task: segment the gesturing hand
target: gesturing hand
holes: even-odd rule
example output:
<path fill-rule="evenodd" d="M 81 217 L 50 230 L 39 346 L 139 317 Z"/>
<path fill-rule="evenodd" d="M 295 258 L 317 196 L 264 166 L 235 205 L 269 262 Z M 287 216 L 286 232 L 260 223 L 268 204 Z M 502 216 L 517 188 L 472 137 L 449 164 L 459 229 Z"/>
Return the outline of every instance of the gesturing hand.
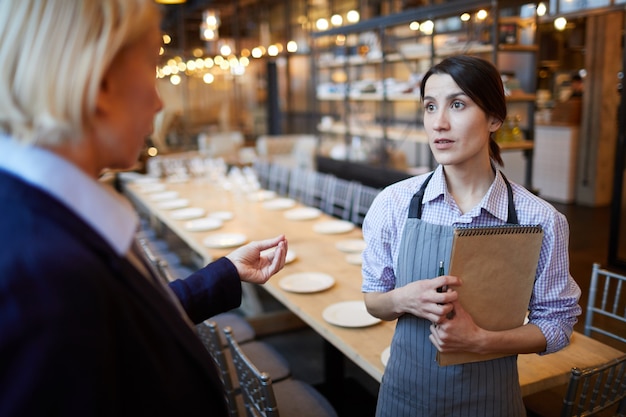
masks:
<path fill-rule="evenodd" d="M 235 266 L 242 281 L 258 284 L 264 284 L 273 275 L 279 271 L 284 267 L 288 246 L 287 240 L 283 234 L 277 237 L 260 241 L 251 242 L 235 250 L 226 256 Z M 262 254 L 261 252 L 272 248 L 276 249 Z"/>

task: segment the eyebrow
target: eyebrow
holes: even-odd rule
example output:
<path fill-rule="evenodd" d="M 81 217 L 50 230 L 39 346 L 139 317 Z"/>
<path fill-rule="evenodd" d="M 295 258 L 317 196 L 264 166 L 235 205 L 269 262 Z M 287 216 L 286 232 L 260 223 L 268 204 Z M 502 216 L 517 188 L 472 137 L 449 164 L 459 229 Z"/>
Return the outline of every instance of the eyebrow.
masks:
<path fill-rule="evenodd" d="M 458 92 L 452 93 L 445 97 L 447 102 L 448 101 L 449 101 L 459 97 L 460 96 L 467 96 L 467 94 L 462 91 L 460 91 Z M 428 99 L 433 100 L 435 99 L 431 96 L 424 96 L 424 100 Z"/>

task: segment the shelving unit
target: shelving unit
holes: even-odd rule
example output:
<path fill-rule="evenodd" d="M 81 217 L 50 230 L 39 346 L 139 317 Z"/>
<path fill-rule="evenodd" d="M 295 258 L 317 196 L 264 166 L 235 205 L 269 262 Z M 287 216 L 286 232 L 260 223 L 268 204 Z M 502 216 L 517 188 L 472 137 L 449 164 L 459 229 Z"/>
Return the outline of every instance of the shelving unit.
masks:
<path fill-rule="evenodd" d="M 315 44 L 312 55 L 314 80 L 317 90 L 317 112 L 322 117 L 317 127 L 320 138 L 319 153 L 333 158 L 401 169 L 402 161 L 393 157 L 404 152 L 409 166 L 433 165 L 422 122 L 419 83 L 422 74 L 435 63 L 448 56 L 463 53 L 481 56 L 494 62 L 502 72 L 514 72 L 522 88 L 508 97 L 510 115 L 520 115 L 520 126 L 529 142 L 534 138 L 534 117 L 536 60 L 537 48 L 534 44 L 533 18 L 513 17 L 501 17 L 496 1 L 468 1 L 461 4 L 446 4 L 422 7 L 393 15 L 374 18 L 351 25 L 311 34 Z M 502 148 L 506 151 L 520 150 L 525 153 L 530 168 L 532 143 L 508 143 Z M 427 35 L 409 29 L 409 24 L 415 21 L 424 22 L 428 20 L 434 23 L 433 32 Z M 482 21 L 472 16 L 482 9 L 488 11 L 488 17 Z M 462 23 L 458 17 L 463 13 L 469 13 L 470 21 Z M 531 174 L 527 168 L 524 179 L 528 187 L 531 183 Z M 501 33 L 501 29 L 508 29 L 508 38 Z"/>

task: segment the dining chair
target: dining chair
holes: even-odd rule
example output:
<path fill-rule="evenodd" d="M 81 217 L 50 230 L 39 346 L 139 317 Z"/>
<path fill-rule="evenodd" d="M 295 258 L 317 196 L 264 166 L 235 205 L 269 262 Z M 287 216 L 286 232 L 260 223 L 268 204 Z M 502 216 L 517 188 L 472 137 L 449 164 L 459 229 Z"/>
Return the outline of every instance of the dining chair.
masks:
<path fill-rule="evenodd" d="M 350 220 L 352 202 L 353 198 L 353 193 L 356 183 L 352 181 L 333 176 L 329 176 L 324 185 L 322 196 L 321 207 L 322 211 L 332 216 L 345 220 Z"/>
<path fill-rule="evenodd" d="M 306 188 L 301 202 L 309 207 L 322 208 L 323 195 L 327 186 L 327 182 L 332 181 L 333 175 L 316 171 L 308 171 L 305 181 L 306 185 Z"/>
<path fill-rule="evenodd" d="M 358 183 L 355 187 L 353 194 L 353 198 L 350 221 L 359 227 L 362 226 L 363 221 L 375 197 L 380 193 L 380 189 L 379 189 Z"/>
<path fill-rule="evenodd" d="M 617 329 L 626 329 L 626 276 L 601 268 L 600 263 L 594 263 L 592 267 L 592 272 L 584 328 L 584 334 L 591 337 L 595 334 L 601 335 L 616 341 L 622 346 L 622 351 L 626 344 L 626 331 L 617 332 Z"/>
<path fill-rule="evenodd" d="M 288 197 L 300 202 L 303 202 L 307 187 L 307 177 L 309 174 L 310 170 L 305 168 L 297 167 L 291 171 L 289 182 L 287 195 Z"/>
<path fill-rule="evenodd" d="M 272 163 L 269 169 L 268 189 L 275 192 L 279 195 L 286 196 L 288 191 L 290 173 L 291 169 L 289 166 L 283 164 L 277 163 Z"/>
<path fill-rule="evenodd" d="M 256 365 L 262 363 L 253 361 L 248 357 L 234 338 L 232 330 L 227 327 L 223 329 L 226 337 L 239 383 L 242 397 L 248 416 L 259 417 L 337 417 L 337 413 L 327 399 L 322 395 L 311 385 L 299 380 L 290 378 L 277 382 L 273 380 L 270 372 L 260 372 Z M 263 369 L 267 369 L 263 363 Z"/>
<path fill-rule="evenodd" d="M 253 163 L 252 167 L 255 172 L 261 188 L 268 189 L 269 179 L 269 175 L 271 164 L 268 160 L 261 158 L 257 158 Z"/>
<path fill-rule="evenodd" d="M 582 369 L 576 368 L 572 369 L 560 417 L 583 416 L 596 416 L 608 409 L 612 409 L 617 404 L 614 416 L 621 417 L 626 416 L 626 355 L 598 367 Z"/>
<path fill-rule="evenodd" d="M 235 387 L 232 376 L 232 370 L 225 355 L 223 346 L 220 339 L 215 322 L 207 321 L 196 325 L 198 336 L 209 353 L 217 369 L 221 380 L 230 417 L 244 416 L 244 412 L 243 402 L 238 390 Z"/>

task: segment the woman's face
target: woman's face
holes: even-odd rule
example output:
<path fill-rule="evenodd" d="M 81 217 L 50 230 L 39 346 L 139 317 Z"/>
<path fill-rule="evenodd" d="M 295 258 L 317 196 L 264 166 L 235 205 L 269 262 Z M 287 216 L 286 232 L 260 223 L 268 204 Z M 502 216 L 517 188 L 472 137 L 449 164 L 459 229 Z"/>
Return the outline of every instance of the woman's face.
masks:
<path fill-rule="evenodd" d="M 135 164 L 147 136 L 152 132 L 154 116 L 163 106 L 156 88 L 156 71 L 161 43 L 161 37 L 158 23 L 155 19 L 154 25 L 134 42 L 121 50 L 105 74 L 102 82 L 98 101 L 95 128 L 95 147 L 98 151 L 97 164 L 101 168 L 128 168 Z"/>
<path fill-rule="evenodd" d="M 437 162 L 443 165 L 461 165 L 468 162 L 489 158 L 489 141 L 490 133 L 498 129 L 501 124 L 498 120 L 487 115 L 456 83 L 449 74 L 433 74 L 427 80 L 424 92 L 424 125 L 432 152 Z"/>

